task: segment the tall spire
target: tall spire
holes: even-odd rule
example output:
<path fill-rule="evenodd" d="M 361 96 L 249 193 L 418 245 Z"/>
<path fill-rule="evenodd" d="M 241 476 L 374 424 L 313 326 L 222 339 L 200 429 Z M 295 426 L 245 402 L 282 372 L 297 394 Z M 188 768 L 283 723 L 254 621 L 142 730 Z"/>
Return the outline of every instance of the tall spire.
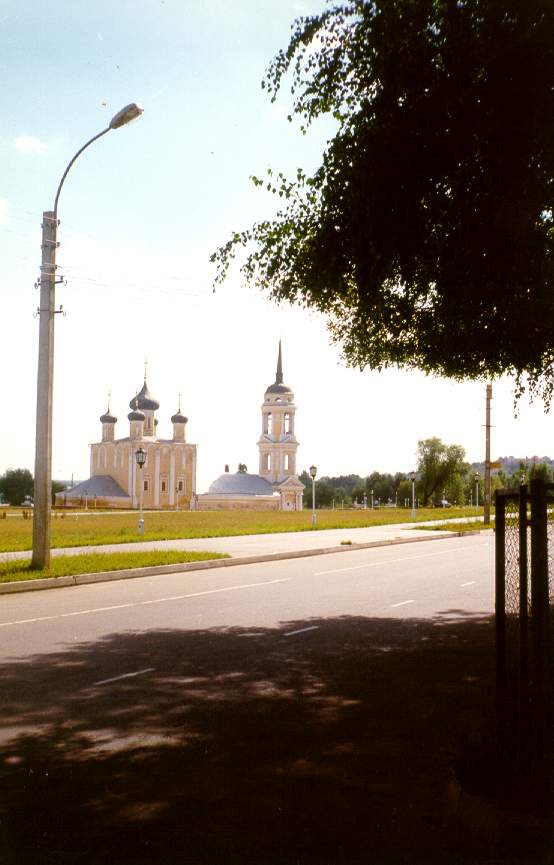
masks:
<path fill-rule="evenodd" d="M 283 384 L 282 360 L 281 343 L 281 338 L 279 341 L 278 358 L 276 375 L 276 379 L 275 384 Z"/>

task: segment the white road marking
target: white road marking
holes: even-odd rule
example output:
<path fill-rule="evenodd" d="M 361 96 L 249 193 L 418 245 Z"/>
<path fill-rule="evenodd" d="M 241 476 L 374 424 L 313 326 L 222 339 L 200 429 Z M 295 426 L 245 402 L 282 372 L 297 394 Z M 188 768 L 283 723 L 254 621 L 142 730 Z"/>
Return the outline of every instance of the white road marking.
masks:
<path fill-rule="evenodd" d="M 415 603 L 415 600 L 411 599 L 390 605 L 392 608 L 396 607 L 400 607 L 408 604 Z"/>
<path fill-rule="evenodd" d="M 362 565 L 348 567 L 344 568 L 327 570 L 319 572 L 315 572 L 313 576 L 317 576 L 332 573 L 336 573 L 390 564 L 417 559 L 421 559 L 441 555 L 449 554 L 452 552 L 464 549 L 463 547 L 453 548 L 449 546 L 448 550 L 443 550 L 438 552 L 419 555 L 402 557 L 388 560 L 383 560 L 376 562 L 366 563 Z"/>
<path fill-rule="evenodd" d="M 284 636 L 290 636 L 299 634 L 314 630 L 319 629 L 319 626 L 312 626 L 300 629 L 289 632 L 284 633 Z"/>
<path fill-rule="evenodd" d="M 288 582 L 292 578 L 285 578 L 266 581 L 232 586 L 186 594 L 130 603 L 95 608 L 59 614 L 6 622 L 0 622 L 0 627 L 49 621 L 72 617 L 109 611 L 143 606 L 198 597 L 203 596 L 277 584 Z"/>
<path fill-rule="evenodd" d="M 97 686 L 102 685 L 129 678 L 138 676 L 146 673 L 154 671 L 155 668 L 146 668 L 141 670 L 133 672 L 102 680 L 92 683 L 92 686 Z"/>
<path fill-rule="evenodd" d="M 471 581 L 470 581 L 460 584 L 460 587 L 464 587 L 476 584 L 477 581 L 475 580 Z"/>

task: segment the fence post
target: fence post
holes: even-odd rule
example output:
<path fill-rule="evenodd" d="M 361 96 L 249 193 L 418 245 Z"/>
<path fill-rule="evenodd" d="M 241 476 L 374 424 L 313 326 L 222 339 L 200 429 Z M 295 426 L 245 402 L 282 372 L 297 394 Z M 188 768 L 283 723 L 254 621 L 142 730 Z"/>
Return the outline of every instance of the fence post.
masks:
<path fill-rule="evenodd" d="M 531 671 L 532 689 L 531 693 L 533 761 L 537 770 L 537 778 L 541 787 L 536 791 L 545 803 L 548 785 L 547 769 L 545 763 L 548 706 L 547 695 L 548 640 L 549 618 L 547 509 L 546 492 L 544 483 L 541 479 L 532 479 L 531 484 L 531 637 L 532 659 Z"/>
<path fill-rule="evenodd" d="M 495 624 L 496 646 L 496 703 L 497 723 L 501 738 L 505 732 L 506 675 L 506 620 L 505 585 L 505 498 L 500 491 L 495 491 Z"/>
<path fill-rule="evenodd" d="M 529 601 L 528 586 L 528 550 L 527 537 L 529 522 L 527 515 L 528 497 L 527 484 L 522 484 L 519 488 L 519 636 L 520 640 L 519 645 L 520 654 L 519 661 L 519 707 L 522 732 L 527 729 L 527 720 L 529 692 L 528 645 L 528 605 Z"/>

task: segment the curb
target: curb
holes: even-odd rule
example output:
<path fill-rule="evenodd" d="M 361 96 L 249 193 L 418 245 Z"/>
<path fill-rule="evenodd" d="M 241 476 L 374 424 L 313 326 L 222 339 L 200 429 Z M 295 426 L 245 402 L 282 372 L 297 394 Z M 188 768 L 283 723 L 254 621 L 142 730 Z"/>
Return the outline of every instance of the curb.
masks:
<path fill-rule="evenodd" d="M 417 538 L 400 538 L 374 541 L 356 544 L 343 544 L 339 546 L 232 558 L 208 560 L 203 561 L 92 573 L 33 580 L 24 580 L 0 584 L 0 594 L 8 594 L 98 583 L 168 574 L 212 569 L 306 557 L 395 545 L 419 543 L 460 537 L 481 533 L 480 532 L 452 532 Z"/>

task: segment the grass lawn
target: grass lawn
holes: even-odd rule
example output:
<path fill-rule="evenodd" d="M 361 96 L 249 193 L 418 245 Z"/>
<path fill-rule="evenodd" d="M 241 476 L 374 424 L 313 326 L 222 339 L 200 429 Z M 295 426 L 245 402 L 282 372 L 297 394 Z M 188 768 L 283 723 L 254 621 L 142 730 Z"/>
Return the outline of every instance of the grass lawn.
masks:
<path fill-rule="evenodd" d="M 419 528 L 432 531 L 450 531 L 455 532 L 480 531 L 494 528 L 494 523 L 485 524 L 480 521 L 473 521 L 471 522 L 460 522 L 446 523 L 429 526 L 422 526 Z"/>
<path fill-rule="evenodd" d="M 150 552 L 136 552 L 103 554 L 85 554 L 70 556 L 59 556 L 52 559 L 49 569 L 40 570 L 32 569 L 30 560 L 22 560 L 0 563 L 0 583 L 82 574 L 133 568 L 208 560 L 213 559 L 228 558 L 227 554 L 204 552 L 152 551 Z"/>
<path fill-rule="evenodd" d="M 81 512 L 55 512 L 52 522 L 52 547 L 83 546 L 168 539 L 214 537 L 297 531 L 312 531 L 309 509 L 299 512 L 214 511 L 210 512 L 162 511 L 145 513 L 145 533 L 143 538 L 137 534 L 137 512 L 113 512 L 109 513 Z M 409 509 L 383 508 L 372 510 L 321 510 L 317 512 L 317 529 L 352 528 L 412 521 Z M 11 510 L 0 521 L 0 552 L 27 550 L 32 546 L 32 519 L 23 519 L 20 511 Z M 445 517 L 444 510 L 427 508 L 417 510 L 417 522 Z M 453 508 L 448 511 L 448 518 L 477 516 L 479 512 L 476 508 Z"/>

